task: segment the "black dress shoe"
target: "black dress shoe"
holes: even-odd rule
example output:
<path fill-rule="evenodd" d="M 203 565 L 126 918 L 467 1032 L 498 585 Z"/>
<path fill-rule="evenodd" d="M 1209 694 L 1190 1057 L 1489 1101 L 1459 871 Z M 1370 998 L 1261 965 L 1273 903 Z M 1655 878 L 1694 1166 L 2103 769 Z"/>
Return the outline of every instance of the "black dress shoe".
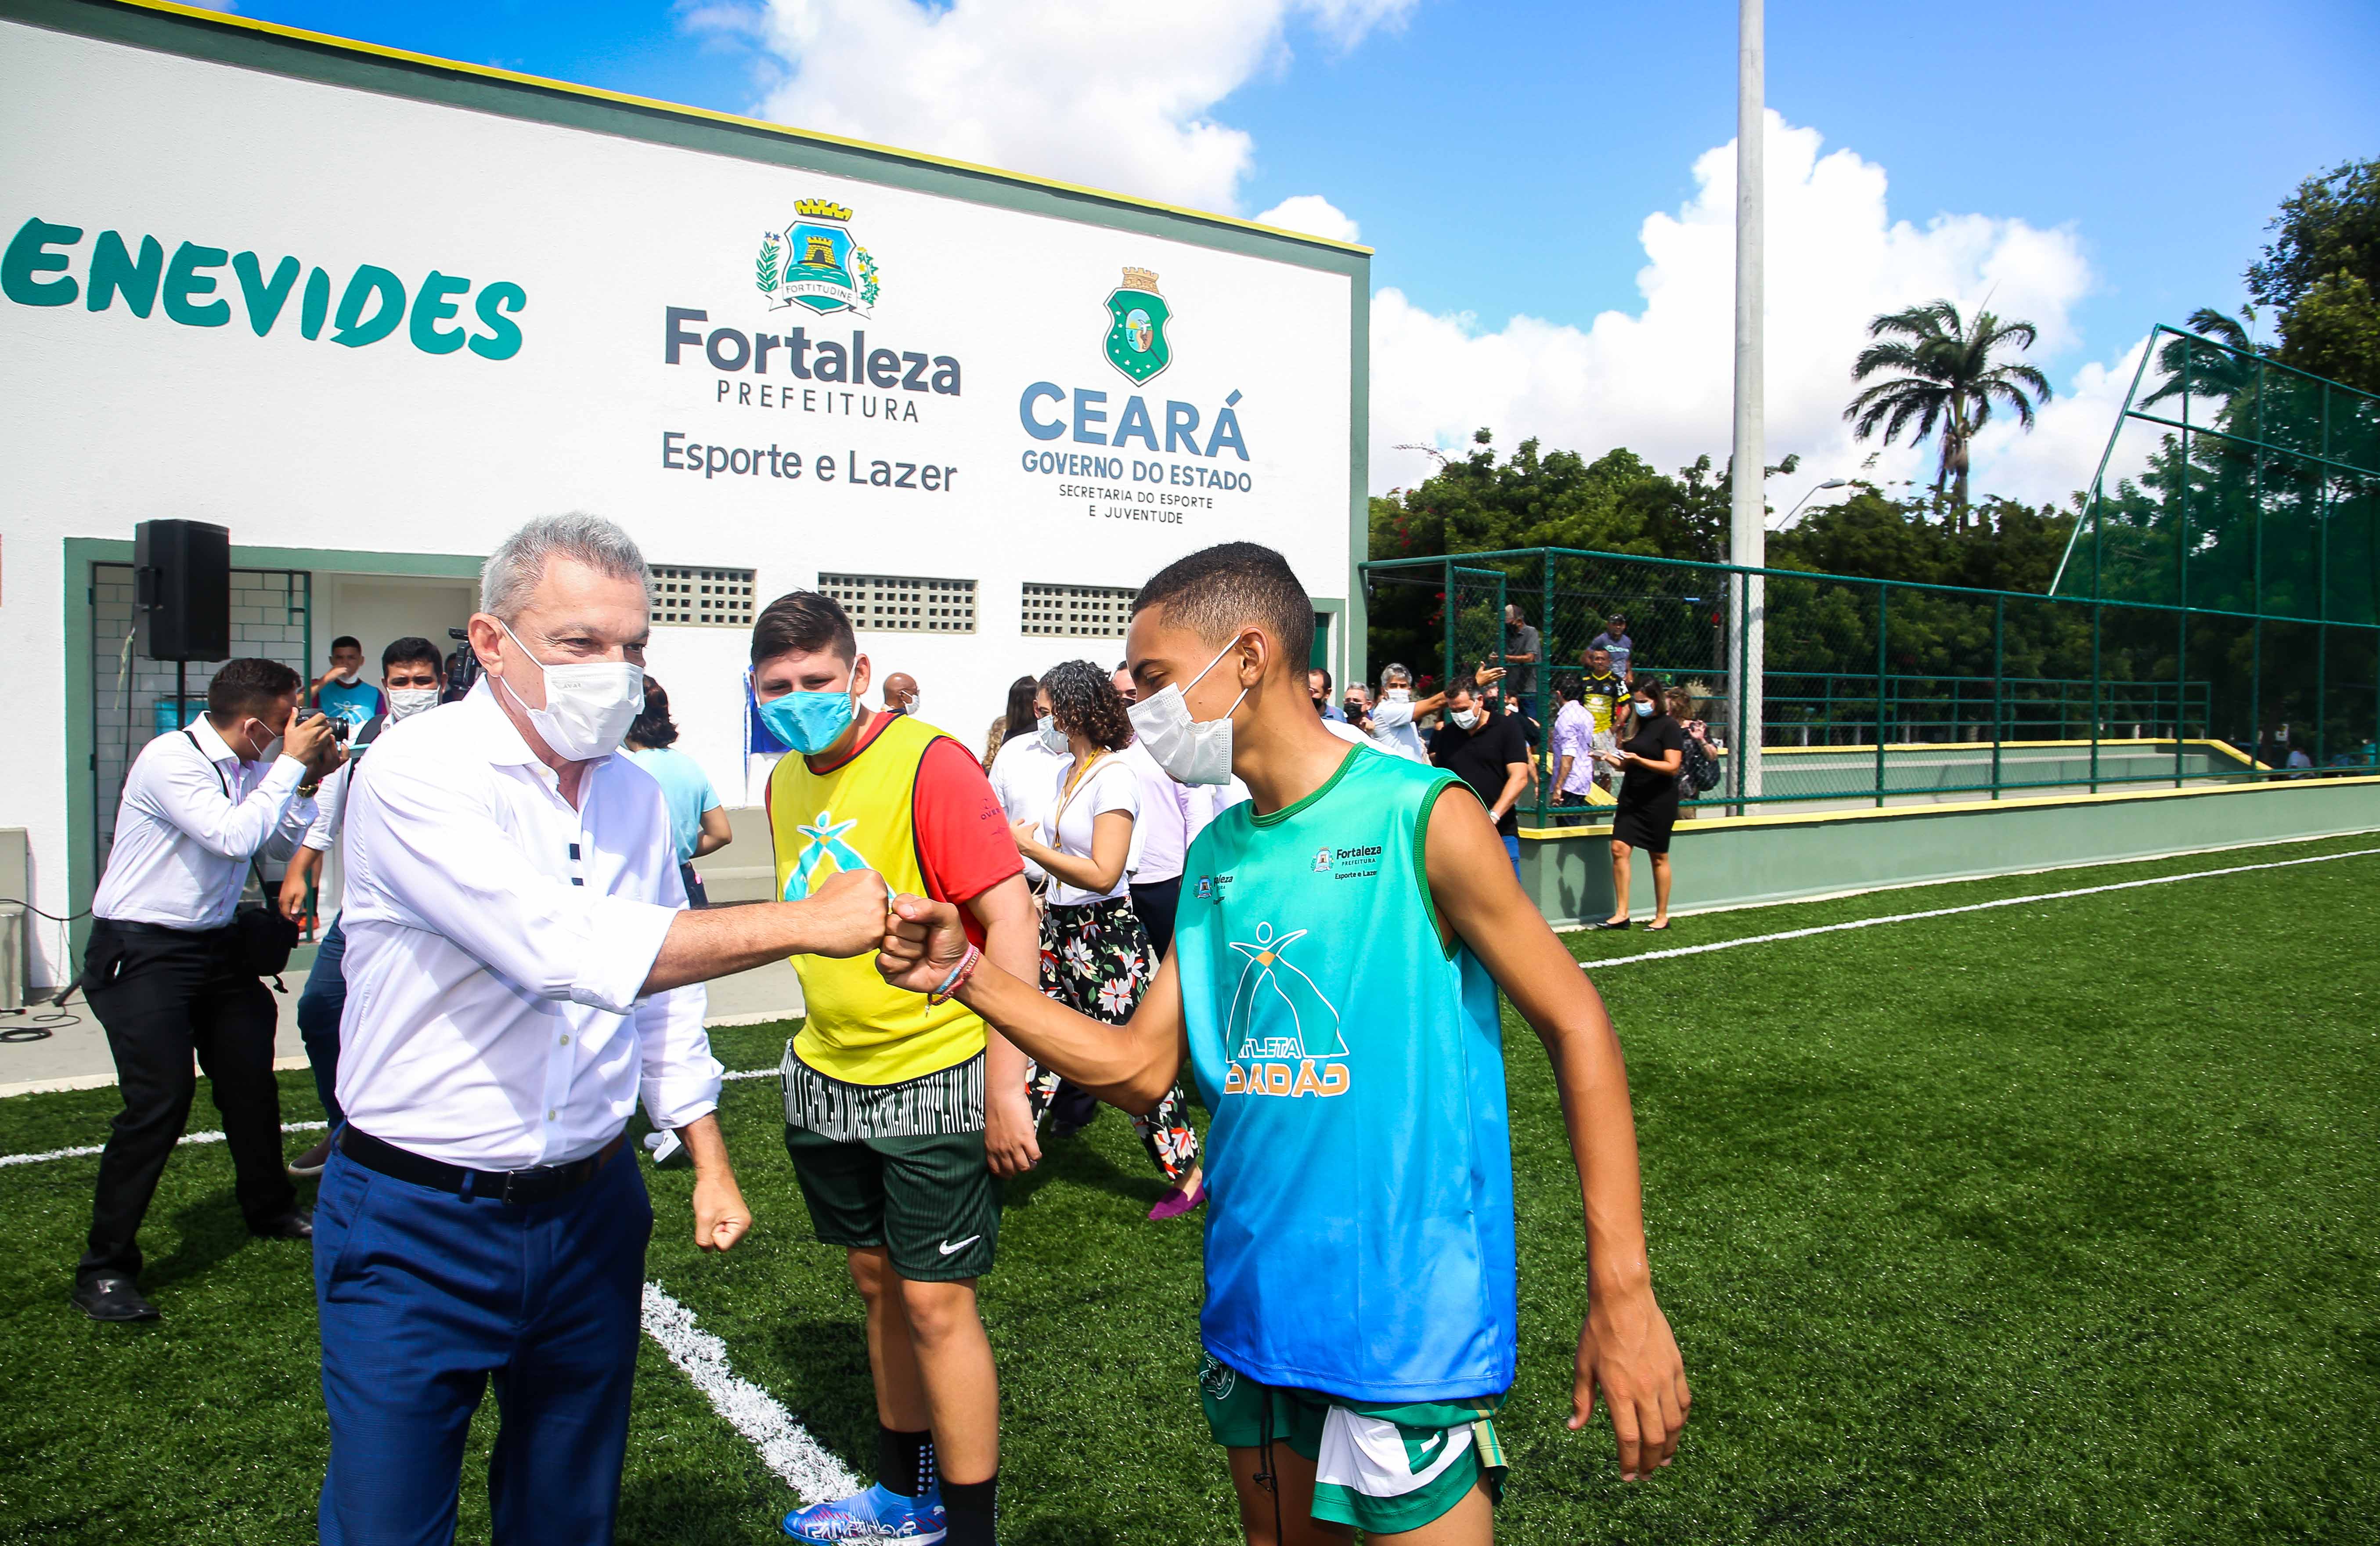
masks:
<path fill-rule="evenodd" d="M 87 1283 L 79 1283 L 71 1296 L 73 1304 L 93 1320 L 104 1322 L 124 1322 L 159 1319 L 159 1312 L 139 1291 L 132 1278 L 119 1275 L 96 1278 Z"/>
<path fill-rule="evenodd" d="M 294 1209 L 261 1225 L 251 1225 L 251 1234 L 261 1238 L 298 1240 L 310 1240 L 314 1232 L 310 1210 Z"/>
<path fill-rule="evenodd" d="M 1607 920 L 1596 922 L 1591 928 L 1597 931 L 1631 929 L 1632 919 Z"/>

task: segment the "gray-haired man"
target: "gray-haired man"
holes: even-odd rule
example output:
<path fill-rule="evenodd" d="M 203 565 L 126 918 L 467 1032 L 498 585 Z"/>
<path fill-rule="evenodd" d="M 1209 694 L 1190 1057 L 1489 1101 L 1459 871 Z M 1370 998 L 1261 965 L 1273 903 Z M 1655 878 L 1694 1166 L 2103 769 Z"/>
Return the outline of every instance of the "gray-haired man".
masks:
<path fill-rule="evenodd" d="M 641 702 L 649 590 L 644 561 L 625 531 L 593 516 L 532 520 L 490 557 L 468 640 L 486 674 L 459 703 L 383 733 L 347 795 L 346 982 L 337 1094 L 348 1118 L 318 1194 L 315 1266 L 331 1457 L 320 1510 L 321 1540 L 329 1543 L 451 1539 L 466 1432 L 491 1378 L 503 1413 L 491 1468 L 492 1532 L 498 1542 L 609 1542 L 613 1534 L 651 1210 L 624 1132 L 640 1094 L 654 1125 L 676 1130 L 695 1162 L 694 1235 L 702 1249 L 728 1249 L 749 1225 L 714 1114 L 722 1071 L 707 1047 L 701 980 L 793 954 L 861 955 L 881 937 L 883 882 L 865 870 L 834 878 L 806 901 L 687 912 L 661 788 L 614 750 Z"/>

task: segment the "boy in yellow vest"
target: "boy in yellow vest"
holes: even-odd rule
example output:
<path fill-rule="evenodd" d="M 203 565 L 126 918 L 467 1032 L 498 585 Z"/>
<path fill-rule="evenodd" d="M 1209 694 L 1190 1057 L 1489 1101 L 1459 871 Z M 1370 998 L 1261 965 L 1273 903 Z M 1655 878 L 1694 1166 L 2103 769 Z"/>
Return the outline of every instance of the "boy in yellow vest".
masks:
<path fill-rule="evenodd" d="M 998 1455 L 998 1395 L 992 1355 L 978 1313 L 974 1281 L 992 1265 L 999 1223 L 998 1179 L 1038 1163 L 1023 1056 L 962 1004 L 888 986 L 867 956 L 846 960 L 795 956 L 808 1016 L 783 1060 L 787 1146 L 820 1242 L 844 1246 L 864 1302 L 880 1427 L 878 1484 L 862 1492 L 788 1514 L 783 1526 L 795 1540 L 844 1542 L 880 1539 L 991 1546 Z M 962 745 L 915 717 L 864 707 L 871 673 L 840 603 L 816 591 L 794 591 L 774 601 L 756 621 L 751 651 L 755 704 L 767 726 L 793 750 L 773 770 L 767 793 L 780 897 L 803 898 L 837 872 L 873 869 L 893 888 L 954 904 L 984 955 L 1023 977 L 1038 971 L 1038 930 L 1020 859 L 1002 809 L 979 765 Z"/>

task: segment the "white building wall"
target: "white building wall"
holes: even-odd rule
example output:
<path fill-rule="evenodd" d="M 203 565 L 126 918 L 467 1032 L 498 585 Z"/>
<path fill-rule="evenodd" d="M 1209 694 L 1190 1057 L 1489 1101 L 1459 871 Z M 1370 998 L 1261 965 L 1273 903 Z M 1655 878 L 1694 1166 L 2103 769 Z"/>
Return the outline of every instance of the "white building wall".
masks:
<path fill-rule="evenodd" d="M 1011 678 L 1076 655 L 1112 664 L 1118 643 L 1024 638 L 1017 623 L 1025 581 L 1134 587 L 1176 555 L 1238 537 L 1279 546 L 1319 598 L 1347 593 L 1353 285 L 1351 276 L 1091 224 L 311 82 L 0 22 L 0 236 L 17 257 L 0 314 L 0 645 L 15 663 L 18 737 L 0 752 L 0 823 L 30 829 L 37 906 L 67 911 L 68 829 L 67 724 L 93 704 L 67 701 L 63 640 L 86 578 L 63 572 L 64 538 L 128 538 L 139 519 L 179 516 L 227 525 L 237 548 L 400 554 L 482 554 L 528 515 L 586 508 L 620 519 L 654 562 L 752 567 L 760 601 L 836 571 L 976 579 L 976 635 L 862 634 L 874 667 L 919 678 L 928 719 L 976 748 Z M 742 632 L 662 627 L 650 653 L 693 751 L 732 804 L 741 797 Z M 670 307 L 736 334 L 846 343 L 959 363 L 957 392 L 799 382 L 780 345 L 760 371 L 716 368 L 700 343 L 664 361 Z M 809 199 L 840 203 L 880 284 L 866 315 L 815 316 L 755 282 L 762 236 L 788 236 Z M 1103 357 L 1108 299 L 1128 267 L 1151 271 L 1170 310 L 1165 371 L 1137 383 Z M 137 260 L 148 237 L 169 269 L 144 317 L 121 292 L 93 310 L 92 268 L 107 231 Z M 803 456 L 801 478 L 665 467 L 672 447 L 709 444 Z M 1158 444 L 1171 404 L 1196 411 L 1196 435 L 1154 450 L 1105 444 L 1138 396 Z M 375 315 L 367 266 L 402 286 L 409 310 L 388 335 L 339 347 Z M 110 596 L 92 641 L 91 692 L 112 694 L 122 598 Z M 877 462 L 943 469 L 935 491 L 850 485 Z M 313 672 L 337 627 L 328 563 L 314 569 Z M 1027 469 L 1042 455 L 1113 457 L 1123 476 Z M 423 307 L 432 274 L 467 280 L 451 316 Z M 67 976 L 45 925 L 36 982 Z M 309 286 L 324 289 L 318 336 L 304 336 Z M 274 311 L 267 291 L 285 257 L 298 264 Z M 483 357 L 509 323 L 521 337 L 510 358 Z M 1196 487 L 1220 471 L 1245 487 Z M 226 255 L 254 254 L 249 278 Z"/>

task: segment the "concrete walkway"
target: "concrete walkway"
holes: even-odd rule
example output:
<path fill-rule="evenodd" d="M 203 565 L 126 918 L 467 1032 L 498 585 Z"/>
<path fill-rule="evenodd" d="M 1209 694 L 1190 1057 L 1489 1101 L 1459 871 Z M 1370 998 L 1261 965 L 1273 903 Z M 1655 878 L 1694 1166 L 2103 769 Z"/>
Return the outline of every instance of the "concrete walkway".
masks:
<path fill-rule="evenodd" d="M 58 1026 L 47 1040 L 0 1043 L 0 1098 L 42 1091 L 97 1088 L 115 1083 L 115 1072 L 103 1030 L 79 993 L 64 1008 L 76 1023 Z M 798 1016 L 803 1013 L 799 980 L 790 963 L 781 961 L 710 984 L 708 1025 L 745 1025 Z M 297 1026 L 296 1006 L 312 953 L 308 947 L 283 980 L 289 991 L 274 996 L 279 1012 L 275 1067 L 288 1069 L 309 1067 Z M 30 1022 L 48 1008 L 36 1006 L 25 1016 L 0 1016 L 0 1030 Z"/>

